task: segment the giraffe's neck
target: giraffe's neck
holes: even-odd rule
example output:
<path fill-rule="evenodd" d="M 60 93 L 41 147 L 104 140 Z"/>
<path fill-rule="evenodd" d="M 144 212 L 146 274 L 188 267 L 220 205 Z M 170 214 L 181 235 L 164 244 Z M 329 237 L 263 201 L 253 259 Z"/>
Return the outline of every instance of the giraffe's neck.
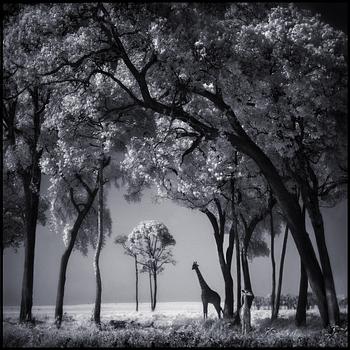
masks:
<path fill-rule="evenodd" d="M 201 288 L 204 289 L 210 289 L 199 270 L 198 266 L 195 270 L 197 274 Z"/>

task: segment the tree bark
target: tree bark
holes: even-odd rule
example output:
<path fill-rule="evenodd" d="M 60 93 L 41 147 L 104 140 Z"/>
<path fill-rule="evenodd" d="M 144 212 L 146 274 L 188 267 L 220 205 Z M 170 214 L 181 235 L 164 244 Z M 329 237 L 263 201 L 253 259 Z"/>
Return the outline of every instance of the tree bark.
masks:
<path fill-rule="evenodd" d="M 152 311 L 154 311 L 156 307 L 157 299 L 157 274 L 155 270 L 153 275 L 154 283 L 154 291 L 153 304 Z"/>
<path fill-rule="evenodd" d="M 152 282 L 151 273 L 149 270 L 149 283 L 150 289 L 151 305 L 151 309 L 153 312 L 153 297 Z"/>
<path fill-rule="evenodd" d="M 103 192 L 103 185 L 104 187 L 103 178 L 103 169 L 104 165 L 103 159 L 100 160 L 99 179 L 99 184 L 98 207 L 98 240 L 95 253 L 94 260 L 94 269 L 96 281 L 96 291 L 94 311 L 94 322 L 99 326 L 101 322 L 100 317 L 101 308 L 102 286 L 101 277 L 99 263 L 99 259 L 102 247 L 104 230 L 104 224 L 103 213 L 104 209 Z"/>
<path fill-rule="evenodd" d="M 275 311 L 272 318 L 275 319 L 278 317 L 279 310 L 280 304 L 280 300 L 282 287 L 283 273 L 284 262 L 286 250 L 288 235 L 288 225 L 286 224 L 285 232 L 283 242 L 280 264 L 279 274 L 277 291 L 276 298 L 276 302 L 274 311 Z"/>
<path fill-rule="evenodd" d="M 239 236 L 237 229 L 236 232 L 236 238 L 235 236 L 236 244 L 236 268 L 237 282 L 236 280 L 237 286 L 237 302 L 235 322 L 236 324 L 240 324 L 240 310 L 242 305 L 241 304 L 241 270 L 240 255 Z"/>
<path fill-rule="evenodd" d="M 22 290 L 20 312 L 20 322 L 32 321 L 32 313 L 31 313 L 33 301 L 32 297 L 33 293 L 34 264 L 36 233 L 36 227 L 38 215 L 39 203 L 39 192 L 33 192 L 30 187 L 32 178 L 29 174 L 24 177 L 25 202 L 26 218 L 26 231 L 24 237 L 24 247 L 25 251 L 24 262 L 24 269 L 22 283 Z M 35 186 L 40 189 L 41 175 L 39 166 L 36 170 L 35 181 Z"/>
<path fill-rule="evenodd" d="M 275 304 L 276 294 L 275 296 L 276 290 L 276 267 L 274 253 L 274 240 L 275 236 L 273 218 L 273 213 L 271 209 L 270 216 L 270 221 L 271 229 L 270 227 L 271 233 L 271 250 L 270 254 L 271 254 L 272 275 L 272 281 L 271 302 L 271 319 L 273 319 L 275 312 Z"/>
<path fill-rule="evenodd" d="M 308 279 L 308 277 L 305 269 L 301 260 L 300 261 L 300 280 L 299 291 L 298 302 L 297 306 L 295 322 L 296 326 L 305 326 L 306 324 L 306 317 L 307 301 Z"/>
<path fill-rule="evenodd" d="M 251 282 L 249 270 L 249 266 L 247 257 L 247 253 L 245 249 L 243 249 L 241 253 L 242 268 L 244 285 L 244 289 L 248 291 L 252 292 Z M 248 307 L 250 310 L 254 297 L 251 296 L 247 296 L 248 306 Z"/>
<path fill-rule="evenodd" d="M 224 309 L 223 316 L 228 319 L 233 317 L 234 304 L 233 301 L 233 280 L 230 271 L 226 271 L 224 279 L 225 283 L 225 296 Z"/>
<path fill-rule="evenodd" d="M 62 256 L 61 259 L 57 292 L 55 311 L 55 323 L 58 329 L 61 325 L 63 313 L 63 305 L 64 295 L 66 276 L 66 272 L 69 259 L 74 246 L 77 235 L 80 227 L 85 217 L 90 209 L 97 192 L 96 188 L 89 197 L 89 199 L 84 208 L 79 214 L 70 233 L 71 239 L 70 237 L 69 243 Z"/>
<path fill-rule="evenodd" d="M 138 311 L 138 302 L 139 304 L 138 299 L 138 268 L 137 257 L 136 255 L 134 256 L 135 262 L 135 267 L 136 287 L 135 285 L 136 291 L 136 311 Z"/>

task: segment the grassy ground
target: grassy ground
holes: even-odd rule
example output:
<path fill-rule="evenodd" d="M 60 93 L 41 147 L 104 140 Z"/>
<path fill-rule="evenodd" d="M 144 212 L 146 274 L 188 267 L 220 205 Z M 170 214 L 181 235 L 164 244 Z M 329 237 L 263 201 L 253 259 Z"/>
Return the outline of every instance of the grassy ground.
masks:
<path fill-rule="evenodd" d="M 132 317 L 119 317 L 115 319 L 111 318 L 103 321 L 100 330 L 86 316 L 82 317 L 66 314 L 62 326 L 59 330 L 54 326 L 51 316 L 42 314 L 38 315 L 34 324 L 30 325 L 20 325 L 14 317 L 4 317 L 3 326 L 3 346 L 10 347 L 152 347 L 220 347 L 224 346 L 237 347 L 293 347 L 297 346 L 308 347 L 348 347 L 347 313 L 343 309 L 341 326 L 332 333 L 322 329 L 316 310 L 308 311 L 306 327 L 296 328 L 294 324 L 294 315 L 292 311 L 282 310 L 280 318 L 274 322 L 270 323 L 268 310 L 253 310 L 252 315 L 253 330 L 247 335 L 243 336 L 239 327 L 233 325 L 227 320 L 218 320 L 212 313 L 210 318 L 205 321 L 199 315 L 188 317 L 184 314 L 170 316 L 162 313 L 157 313 L 147 317 L 134 313 Z"/>

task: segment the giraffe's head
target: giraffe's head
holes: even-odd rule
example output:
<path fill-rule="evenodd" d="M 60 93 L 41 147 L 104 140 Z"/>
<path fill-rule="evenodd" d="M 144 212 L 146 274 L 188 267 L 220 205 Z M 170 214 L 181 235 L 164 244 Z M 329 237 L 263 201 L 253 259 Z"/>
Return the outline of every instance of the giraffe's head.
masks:
<path fill-rule="evenodd" d="M 196 269 L 199 265 L 198 264 L 196 261 L 194 261 L 192 266 L 192 270 Z"/>

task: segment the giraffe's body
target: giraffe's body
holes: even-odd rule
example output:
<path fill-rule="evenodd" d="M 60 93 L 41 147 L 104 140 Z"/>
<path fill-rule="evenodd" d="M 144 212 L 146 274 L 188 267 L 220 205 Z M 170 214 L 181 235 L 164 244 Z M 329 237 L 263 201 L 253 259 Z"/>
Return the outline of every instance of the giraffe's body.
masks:
<path fill-rule="evenodd" d="M 221 301 L 219 294 L 210 288 L 205 281 L 200 271 L 199 272 L 198 264 L 194 261 L 192 268 L 196 271 L 202 292 L 201 297 L 203 305 L 203 314 L 204 318 L 207 318 L 208 306 L 209 303 L 213 304 L 218 314 L 218 317 L 221 318 L 220 311 L 222 311 L 222 309 L 220 305 Z"/>
<path fill-rule="evenodd" d="M 249 295 L 251 298 L 253 295 L 250 291 L 242 290 L 243 300 L 243 304 L 241 308 L 241 314 L 242 332 L 243 334 L 247 334 L 250 331 L 251 327 L 251 316 L 250 309 L 248 303 L 248 299 Z"/>

